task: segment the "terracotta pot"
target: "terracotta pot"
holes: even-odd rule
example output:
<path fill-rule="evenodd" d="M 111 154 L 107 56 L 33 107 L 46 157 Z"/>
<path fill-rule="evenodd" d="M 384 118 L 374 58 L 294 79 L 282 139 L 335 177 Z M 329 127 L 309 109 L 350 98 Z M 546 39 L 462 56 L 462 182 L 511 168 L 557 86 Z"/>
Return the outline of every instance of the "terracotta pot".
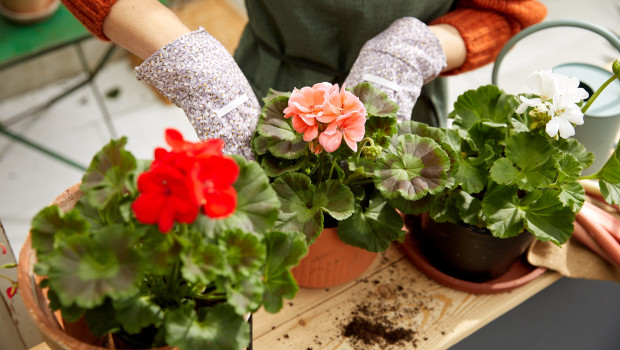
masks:
<path fill-rule="evenodd" d="M 514 237 L 508 238 L 496 238 L 486 229 L 476 229 L 472 227 L 450 223 L 437 223 L 424 214 L 421 218 L 421 228 L 413 233 L 421 251 L 430 263 L 443 273 L 463 280 L 477 282 L 487 281 L 498 277 L 507 272 L 514 263 L 523 256 L 526 250 L 534 240 L 534 236 L 527 231 Z"/>
<path fill-rule="evenodd" d="M 317 239 L 309 248 L 309 252 L 300 262 L 297 266 L 292 269 L 292 273 L 300 287 L 311 288 L 324 288 L 336 286 L 350 281 L 359 276 L 368 269 L 375 259 L 378 254 L 373 252 L 369 252 L 363 249 L 351 246 L 346 244 L 339 239 L 337 232 L 337 228 L 325 228 Z"/>
<path fill-rule="evenodd" d="M 59 312 L 53 314 L 49 307 L 45 291 L 39 287 L 40 277 L 34 274 L 33 269 L 36 259 L 36 253 L 31 246 L 31 235 L 29 234 L 25 241 L 20 253 L 18 268 L 18 281 L 20 288 L 20 294 L 29 313 L 47 345 L 53 350 L 99 350 L 110 349 L 109 345 L 112 340 L 108 337 L 97 338 L 92 335 L 83 321 L 72 323 L 64 322 Z M 73 207 L 82 194 L 79 190 L 79 183 L 67 189 L 51 203 L 59 205 L 62 210 L 69 210 Z M 168 346 L 157 348 L 157 350 L 172 350 Z M 115 342 L 116 349 L 124 349 Z"/>

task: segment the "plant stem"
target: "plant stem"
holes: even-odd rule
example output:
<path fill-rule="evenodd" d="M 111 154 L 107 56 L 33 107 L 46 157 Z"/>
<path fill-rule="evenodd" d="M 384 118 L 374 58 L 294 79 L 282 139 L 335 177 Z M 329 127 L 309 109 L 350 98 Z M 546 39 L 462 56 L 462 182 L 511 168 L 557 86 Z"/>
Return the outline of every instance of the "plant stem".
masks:
<path fill-rule="evenodd" d="M 597 90 L 589 99 L 585 106 L 582 109 L 582 113 L 584 113 L 584 115 L 594 101 L 606 87 L 607 86 L 617 78 L 617 76 L 613 75 L 604 83 Z"/>
<path fill-rule="evenodd" d="M 4 278 L 5 279 L 13 284 L 16 282 L 14 281 L 8 277 L 0 274 L 0 278 Z"/>

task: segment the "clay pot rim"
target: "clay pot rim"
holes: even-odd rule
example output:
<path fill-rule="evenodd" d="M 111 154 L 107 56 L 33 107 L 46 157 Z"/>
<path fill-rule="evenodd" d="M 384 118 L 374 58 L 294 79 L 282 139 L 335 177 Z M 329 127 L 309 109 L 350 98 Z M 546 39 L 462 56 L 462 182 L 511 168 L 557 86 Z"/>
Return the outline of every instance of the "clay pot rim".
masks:
<path fill-rule="evenodd" d="M 60 0 L 49 0 L 49 6 L 37 11 L 29 12 L 17 12 L 9 9 L 4 6 L 0 0 L 0 14 L 9 20 L 15 23 L 24 24 L 29 24 L 39 22 L 44 20 L 53 15 L 58 9 L 60 4 Z"/>
<path fill-rule="evenodd" d="M 31 233 L 29 233 L 26 238 L 19 254 L 18 273 L 18 283 L 20 290 L 20 294 L 31 318 L 34 322 L 46 342 L 49 338 L 64 349 L 71 350 L 109 350 L 109 349 L 85 343 L 64 332 L 57 320 L 49 308 L 45 309 L 41 306 L 41 302 L 46 299 L 35 281 L 36 279 L 33 269 L 36 262 L 36 252 L 32 249 L 31 238 Z M 71 186 L 56 198 L 51 204 L 55 204 L 76 195 L 79 192 L 80 182 Z M 154 350 L 174 350 L 168 346 L 151 349 Z"/>

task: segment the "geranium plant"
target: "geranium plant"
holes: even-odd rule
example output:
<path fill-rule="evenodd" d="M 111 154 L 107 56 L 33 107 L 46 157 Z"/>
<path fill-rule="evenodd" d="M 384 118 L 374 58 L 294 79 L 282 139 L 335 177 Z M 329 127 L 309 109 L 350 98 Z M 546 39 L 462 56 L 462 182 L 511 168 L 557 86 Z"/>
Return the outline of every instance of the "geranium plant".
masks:
<path fill-rule="evenodd" d="M 83 193 L 72 210 L 63 213 L 58 206 L 45 207 L 32 221 L 31 240 L 37 256 L 35 273 L 44 277 L 40 285 L 47 288 L 51 309 L 60 310 L 67 321 L 85 320 L 93 334 L 99 336 L 111 333 L 123 334 L 123 339 L 147 336 L 146 347 L 168 345 L 184 350 L 197 349 L 242 349 L 250 342 L 250 327 L 244 316 L 263 306 L 268 312 L 277 312 L 282 306 L 282 298 L 293 298 L 298 286 L 289 271 L 307 251 L 303 235 L 273 230 L 280 203 L 265 174 L 256 162 L 222 154 L 223 141 L 217 139 L 194 143 L 186 141 L 177 130 L 166 130 L 167 148 L 156 148 L 153 161 L 138 160 L 124 148 L 127 139 L 113 140 L 95 156 L 83 178 L 80 189 Z"/>
<path fill-rule="evenodd" d="M 278 229 L 288 232 L 303 231 L 309 244 L 313 243 L 325 226 L 337 226 L 339 238 L 347 244 L 375 252 L 386 250 L 391 242 L 404 238 L 403 220 L 391 201 L 413 201 L 443 190 L 449 183 L 450 158 L 442 145 L 444 135 L 439 129 L 416 123 L 397 124 L 396 113 L 399 107 L 383 93 L 366 82 L 349 89 L 328 83 L 319 83 L 286 93 L 272 91 L 266 98 L 253 140 L 253 147 L 258 161 L 272 179 L 272 185 L 282 203 L 276 224 Z"/>
<path fill-rule="evenodd" d="M 613 76 L 586 102 L 582 101 L 589 96 L 579 85 L 578 79 L 546 71 L 534 72 L 527 80 L 534 93 L 516 96 L 506 93 L 491 85 L 468 91 L 459 96 L 449 117 L 453 122 L 451 128 L 443 130 L 453 151 L 448 153 L 457 156 L 451 160 L 456 165 L 450 173 L 453 182 L 443 190 L 417 201 L 401 202 L 398 208 L 409 214 L 428 212 L 432 219 L 439 222 L 459 223 L 488 229 L 494 236 L 504 238 L 515 236 L 526 230 L 532 233 L 536 239 L 561 245 L 567 241 L 574 231 L 573 223 L 585 200 L 585 192 L 580 179 L 597 179 L 606 202 L 614 204 L 620 202 L 620 152 L 618 147 L 604 166 L 595 175 L 581 176 L 582 171 L 593 163 L 594 156 L 581 143 L 571 137 L 575 134 L 574 125 L 583 124 L 583 115 L 601 90 L 620 75 L 620 61 L 613 64 Z"/>

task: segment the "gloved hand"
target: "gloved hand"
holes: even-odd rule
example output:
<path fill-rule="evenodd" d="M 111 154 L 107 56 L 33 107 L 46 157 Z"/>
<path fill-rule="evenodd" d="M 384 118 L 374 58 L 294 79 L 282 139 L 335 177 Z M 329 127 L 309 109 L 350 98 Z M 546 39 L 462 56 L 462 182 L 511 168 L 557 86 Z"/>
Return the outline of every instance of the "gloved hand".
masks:
<path fill-rule="evenodd" d="M 260 114 L 260 105 L 249 83 L 228 51 L 212 36 L 201 28 L 199 30 L 186 34 L 166 45 L 144 61 L 136 70 L 138 80 L 144 80 L 154 87 L 177 106 L 183 109 L 200 139 L 219 138 L 225 142 L 224 154 L 240 154 L 251 160 L 254 157 L 250 146 L 252 136 Z"/>
<path fill-rule="evenodd" d="M 446 58 L 442 48 L 437 38 L 423 22 L 411 17 L 405 17 L 395 21 L 385 30 L 364 44 L 345 81 L 346 87 L 352 87 L 363 82 L 369 82 L 384 92 L 400 106 L 397 115 L 399 122 L 410 120 L 413 107 L 420 94 L 422 86 L 436 77 L 446 65 Z"/>

